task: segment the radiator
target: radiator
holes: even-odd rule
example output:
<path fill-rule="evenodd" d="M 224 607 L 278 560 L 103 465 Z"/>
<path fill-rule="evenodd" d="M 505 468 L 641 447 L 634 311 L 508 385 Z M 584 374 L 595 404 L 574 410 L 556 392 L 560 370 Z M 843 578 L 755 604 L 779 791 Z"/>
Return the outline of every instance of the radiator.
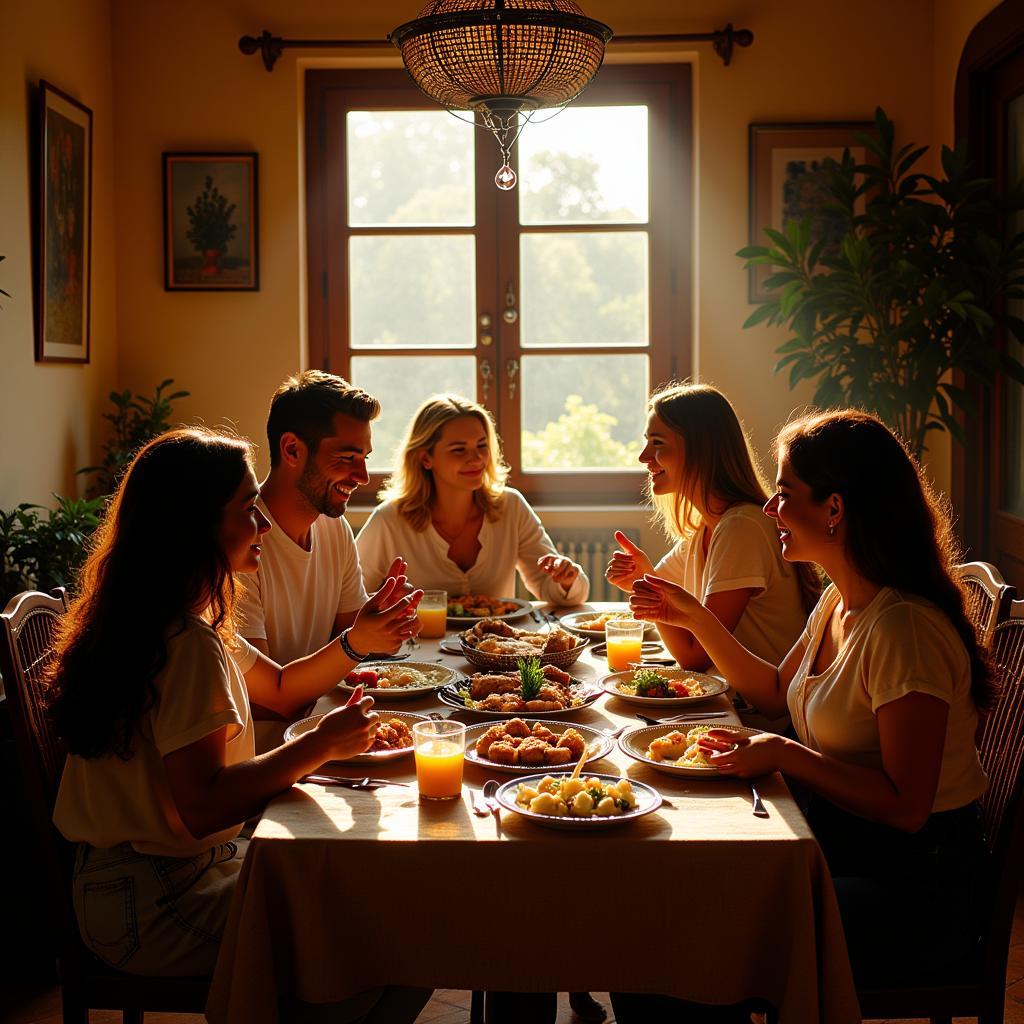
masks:
<path fill-rule="evenodd" d="M 590 581 L 589 601 L 621 601 L 626 598 L 622 591 L 608 583 L 604 574 L 613 552 L 619 549 L 612 535 L 612 530 L 603 528 L 552 529 L 549 533 L 557 551 L 580 564 Z M 633 528 L 628 528 L 621 531 L 638 545 L 640 540 L 639 531 Z M 521 578 L 517 577 L 517 597 L 527 598 L 531 596 L 524 587 Z"/>

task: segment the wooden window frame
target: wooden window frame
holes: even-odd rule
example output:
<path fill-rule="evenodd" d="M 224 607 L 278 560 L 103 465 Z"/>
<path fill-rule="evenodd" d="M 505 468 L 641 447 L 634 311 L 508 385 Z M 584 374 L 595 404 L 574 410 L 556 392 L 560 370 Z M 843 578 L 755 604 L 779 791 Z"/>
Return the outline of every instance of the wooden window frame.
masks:
<path fill-rule="evenodd" d="M 650 386 L 690 375 L 692 368 L 692 258 L 693 210 L 692 79 L 689 64 L 608 65 L 574 106 L 641 103 L 650 106 L 649 221 L 637 224 L 518 225 L 516 193 L 499 193 L 492 180 L 497 163 L 486 158 L 492 140 L 481 132 L 476 165 L 476 224 L 469 227 L 395 227 L 392 234 L 474 234 L 476 238 L 476 311 L 491 314 L 496 344 L 482 348 L 478 328 L 475 347 L 395 350 L 349 349 L 348 252 L 350 236 L 388 234 L 388 230 L 347 226 L 347 184 L 344 133 L 328 130 L 348 109 L 437 109 L 401 71 L 310 70 L 306 76 L 306 165 L 309 364 L 349 377 L 352 356 L 471 356 L 493 362 L 488 408 L 496 415 L 513 471 L 509 481 L 535 503 L 601 506 L 628 503 L 639 497 L 643 471 L 524 472 L 518 462 L 521 433 L 519 392 L 509 400 L 503 366 L 510 360 L 532 355 L 649 354 Z M 646 231 L 649 238 L 649 344 L 645 346 L 550 346 L 521 348 L 518 326 L 503 323 L 498 302 L 506 281 L 513 280 L 519 293 L 519 234 Z M 361 493 L 371 497 L 384 481 L 378 473 Z"/>

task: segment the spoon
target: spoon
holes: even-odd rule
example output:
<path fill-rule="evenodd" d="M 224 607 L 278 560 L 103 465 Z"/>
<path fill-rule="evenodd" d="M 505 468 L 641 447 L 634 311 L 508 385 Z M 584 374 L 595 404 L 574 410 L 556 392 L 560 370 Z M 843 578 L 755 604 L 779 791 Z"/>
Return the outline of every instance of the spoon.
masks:
<path fill-rule="evenodd" d="M 498 788 L 498 782 L 489 779 L 484 785 L 482 792 L 474 796 L 473 809 L 474 813 L 481 817 L 488 817 L 493 813 L 496 817 L 501 807 L 494 798 Z"/>

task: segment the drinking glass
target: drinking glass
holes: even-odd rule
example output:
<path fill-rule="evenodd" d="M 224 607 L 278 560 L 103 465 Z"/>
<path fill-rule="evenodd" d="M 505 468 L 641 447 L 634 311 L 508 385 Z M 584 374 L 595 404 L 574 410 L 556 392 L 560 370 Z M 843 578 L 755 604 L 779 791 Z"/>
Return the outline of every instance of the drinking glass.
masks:
<path fill-rule="evenodd" d="M 413 727 L 414 753 L 419 794 L 422 799 L 437 800 L 449 800 L 458 798 L 461 794 L 465 746 L 465 723 L 450 720 L 417 722 Z"/>
<path fill-rule="evenodd" d="M 607 663 L 610 671 L 616 672 L 628 670 L 630 662 L 640 662 L 642 654 L 642 641 L 645 622 L 633 619 L 608 620 L 605 627 L 607 654 Z"/>
<path fill-rule="evenodd" d="M 421 627 L 419 635 L 422 638 L 444 638 L 446 629 L 447 607 L 447 593 L 443 590 L 425 590 L 417 608 L 417 616 Z"/>

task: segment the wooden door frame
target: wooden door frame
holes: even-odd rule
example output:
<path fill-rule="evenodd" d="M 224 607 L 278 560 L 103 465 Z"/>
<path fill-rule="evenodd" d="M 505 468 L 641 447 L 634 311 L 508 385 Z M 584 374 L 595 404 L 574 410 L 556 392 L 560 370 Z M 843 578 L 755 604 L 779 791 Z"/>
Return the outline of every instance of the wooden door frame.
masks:
<path fill-rule="evenodd" d="M 994 134 L 992 119 L 993 80 L 1000 66 L 1018 50 L 1024 49 L 1024 0 L 1005 0 L 975 26 L 965 44 L 957 71 L 954 96 L 954 137 L 967 139 L 976 173 L 988 177 L 998 177 L 992 143 Z M 959 532 L 972 557 L 992 557 L 991 504 L 993 497 L 992 482 L 999 467 L 994 466 L 990 442 L 994 427 L 995 401 L 983 389 L 969 386 L 959 374 L 961 384 L 973 391 L 979 403 L 979 413 L 969 417 L 961 415 L 960 421 L 967 434 L 966 445 L 952 444 L 951 486 L 953 505 L 957 512 Z"/>

